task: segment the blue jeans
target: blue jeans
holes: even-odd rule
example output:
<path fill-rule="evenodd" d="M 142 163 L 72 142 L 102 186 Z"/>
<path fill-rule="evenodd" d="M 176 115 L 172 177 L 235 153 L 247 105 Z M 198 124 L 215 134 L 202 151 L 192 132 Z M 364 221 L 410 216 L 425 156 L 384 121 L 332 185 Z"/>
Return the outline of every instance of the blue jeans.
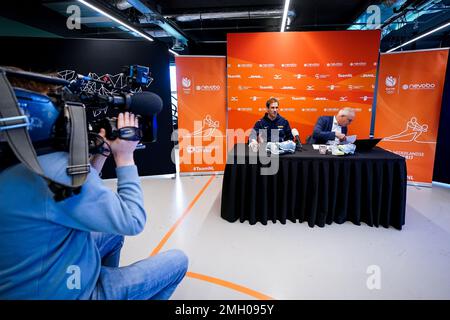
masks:
<path fill-rule="evenodd" d="M 119 267 L 120 251 L 124 242 L 124 237 L 121 235 L 114 235 L 92 232 L 92 234 L 102 258 L 102 265 L 97 284 L 91 296 L 92 300 L 146 300 L 150 299 L 161 300 L 169 299 L 178 285 L 184 277 L 188 267 L 188 260 L 185 254 L 179 250 L 170 250 L 137 262 L 131 265 L 124 267 Z"/>

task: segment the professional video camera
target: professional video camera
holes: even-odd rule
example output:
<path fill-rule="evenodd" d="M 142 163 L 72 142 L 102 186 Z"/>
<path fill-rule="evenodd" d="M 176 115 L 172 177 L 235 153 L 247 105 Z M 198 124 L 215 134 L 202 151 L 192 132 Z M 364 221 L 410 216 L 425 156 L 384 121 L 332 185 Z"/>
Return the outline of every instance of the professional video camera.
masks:
<path fill-rule="evenodd" d="M 142 91 L 142 87 L 148 87 L 154 79 L 150 77 L 149 67 L 136 65 L 124 67 L 123 72 L 117 75 L 110 75 L 108 74 L 100 76 L 94 73 L 90 73 L 86 76 L 77 74 L 73 71 L 67 70 L 58 73 L 59 76 L 71 82 L 63 90 L 63 99 L 65 100 L 82 102 L 85 106 L 87 111 L 87 117 L 89 126 L 90 138 L 102 128 L 106 129 L 106 136 L 110 141 L 118 137 L 128 140 L 138 140 L 144 143 L 156 142 L 157 136 L 157 129 L 156 114 L 162 109 L 162 101 L 160 97 L 152 92 Z M 125 128 L 118 130 L 116 126 L 118 112 L 129 111 L 135 113 L 139 118 L 139 128 Z M 91 154 L 95 152 L 90 144 Z"/>
<path fill-rule="evenodd" d="M 101 128 L 105 128 L 107 140 L 113 140 L 118 138 L 149 143 L 157 140 L 157 128 L 156 115 L 161 111 L 163 103 L 159 96 L 151 92 L 141 90 L 150 85 L 152 81 L 148 67 L 136 65 L 125 67 L 122 73 L 115 75 L 106 74 L 101 76 L 91 73 L 87 76 L 77 74 L 69 69 L 59 73 L 57 77 L 7 68 L 0 68 L 0 169 L 20 161 L 31 170 L 44 178 L 55 195 L 55 199 L 59 201 L 79 192 L 89 170 L 88 154 L 105 154 L 108 147 L 106 141 L 98 134 Z M 48 178 L 42 170 L 36 156 L 58 150 L 70 151 L 67 173 L 72 176 L 72 185 L 65 185 Z M 8 78 L 46 84 L 55 89 L 45 94 L 11 86 Z M 117 114 L 126 111 L 134 113 L 139 119 L 139 127 L 117 128 Z"/>

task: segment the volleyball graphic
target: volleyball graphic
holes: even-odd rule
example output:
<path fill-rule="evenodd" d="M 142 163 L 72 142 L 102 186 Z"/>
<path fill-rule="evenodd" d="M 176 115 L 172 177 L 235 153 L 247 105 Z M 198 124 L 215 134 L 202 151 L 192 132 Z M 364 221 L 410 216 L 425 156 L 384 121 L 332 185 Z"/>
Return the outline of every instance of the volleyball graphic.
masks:
<path fill-rule="evenodd" d="M 189 78 L 185 77 L 183 77 L 182 80 L 182 86 L 185 88 L 189 88 L 191 85 L 191 80 Z"/>
<path fill-rule="evenodd" d="M 385 82 L 385 83 L 387 87 L 392 87 L 396 85 L 397 81 L 395 77 L 391 76 L 387 76 Z"/>

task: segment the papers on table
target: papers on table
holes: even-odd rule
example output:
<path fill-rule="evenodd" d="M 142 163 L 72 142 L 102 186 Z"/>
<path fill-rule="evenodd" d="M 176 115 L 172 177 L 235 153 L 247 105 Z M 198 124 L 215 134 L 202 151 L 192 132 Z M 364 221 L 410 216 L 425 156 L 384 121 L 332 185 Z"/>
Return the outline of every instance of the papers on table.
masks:
<path fill-rule="evenodd" d="M 357 135 L 349 135 L 351 136 L 346 136 L 346 140 L 340 143 L 341 144 L 354 144 L 357 138 Z M 319 144 L 314 144 L 312 145 L 314 150 L 319 150 Z M 331 146 L 327 144 L 327 149 L 330 150 L 331 150 Z"/>
<path fill-rule="evenodd" d="M 355 135 L 349 135 L 351 136 L 346 136 L 346 138 L 345 143 L 349 143 L 353 144 L 356 140 L 357 136 Z"/>

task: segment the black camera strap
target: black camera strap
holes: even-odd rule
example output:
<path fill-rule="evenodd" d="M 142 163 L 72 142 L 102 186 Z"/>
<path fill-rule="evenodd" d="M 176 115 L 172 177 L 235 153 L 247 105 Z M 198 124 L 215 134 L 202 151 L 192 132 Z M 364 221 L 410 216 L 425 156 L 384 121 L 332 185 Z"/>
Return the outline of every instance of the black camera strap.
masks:
<path fill-rule="evenodd" d="M 0 130 L 19 161 L 23 164 L 30 170 L 45 179 L 50 189 L 54 194 L 54 200 L 60 201 L 80 192 L 83 184 L 90 170 L 88 155 L 88 147 L 86 115 L 83 105 L 78 103 L 66 103 L 64 112 L 67 112 L 70 122 L 70 139 L 69 162 L 66 173 L 72 177 L 72 185 L 68 185 L 57 182 L 46 176 L 37 158 L 37 156 L 27 129 L 29 122 L 27 117 L 20 110 L 13 90 L 8 80 L 4 71 L 0 71 Z"/>

